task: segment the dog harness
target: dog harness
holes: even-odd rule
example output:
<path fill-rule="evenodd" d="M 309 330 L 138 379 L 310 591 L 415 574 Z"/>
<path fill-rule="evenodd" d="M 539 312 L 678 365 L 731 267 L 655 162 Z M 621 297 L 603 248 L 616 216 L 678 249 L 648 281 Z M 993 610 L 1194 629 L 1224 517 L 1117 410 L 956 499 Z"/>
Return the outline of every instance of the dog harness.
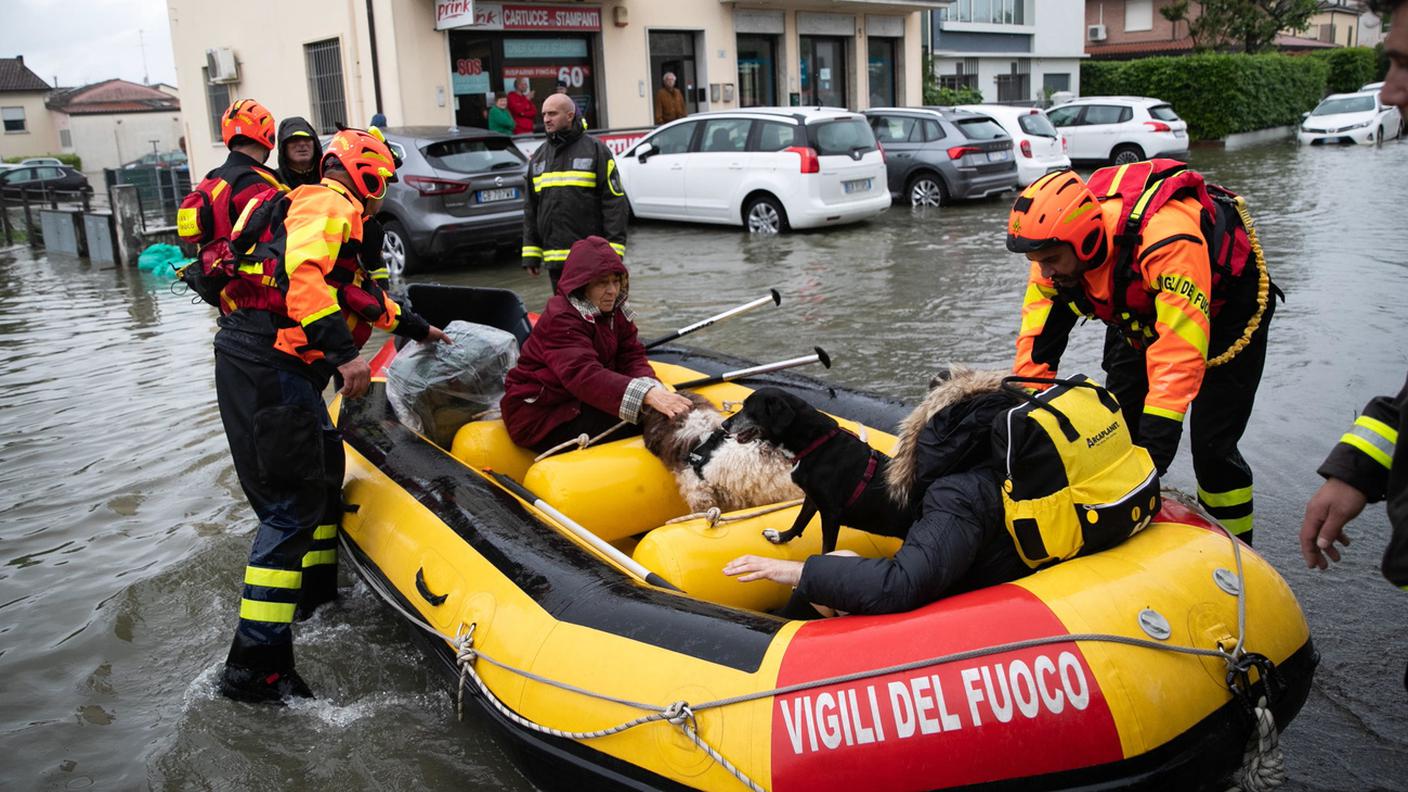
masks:
<path fill-rule="evenodd" d="M 873 478 L 878 466 L 878 452 L 867 445 L 869 456 L 866 469 L 852 493 L 844 504 L 844 508 L 848 508 L 859 500 Z M 794 460 L 798 462 L 818 449 L 823 445 L 843 432 L 859 440 L 857 436 L 837 425 L 816 439 L 801 451 L 794 455 Z"/>
<path fill-rule="evenodd" d="M 708 462 L 717 449 L 728 436 L 728 432 L 719 427 L 692 449 L 687 457 L 691 467 L 700 478 L 704 478 L 703 468 Z"/>

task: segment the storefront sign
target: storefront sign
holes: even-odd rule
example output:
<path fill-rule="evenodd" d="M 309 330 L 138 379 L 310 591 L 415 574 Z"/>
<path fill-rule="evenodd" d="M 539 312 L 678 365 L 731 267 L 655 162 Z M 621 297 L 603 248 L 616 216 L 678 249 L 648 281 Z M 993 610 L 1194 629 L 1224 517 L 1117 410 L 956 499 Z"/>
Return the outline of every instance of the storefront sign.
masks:
<path fill-rule="evenodd" d="M 490 75 L 484 71 L 482 59 L 476 58 L 462 58 L 455 61 L 455 70 L 452 76 L 453 93 L 456 95 L 486 93 L 490 91 Z"/>
<path fill-rule="evenodd" d="M 586 65 L 556 66 L 504 66 L 503 73 L 505 79 L 515 79 L 521 77 L 532 79 L 551 79 L 563 82 L 570 87 L 581 88 L 590 77 L 590 66 Z"/>
<path fill-rule="evenodd" d="M 477 2 L 473 0 L 435 0 L 436 30 L 460 28 L 515 31 L 561 31 L 594 32 L 601 29 L 601 13 L 599 8 Z"/>

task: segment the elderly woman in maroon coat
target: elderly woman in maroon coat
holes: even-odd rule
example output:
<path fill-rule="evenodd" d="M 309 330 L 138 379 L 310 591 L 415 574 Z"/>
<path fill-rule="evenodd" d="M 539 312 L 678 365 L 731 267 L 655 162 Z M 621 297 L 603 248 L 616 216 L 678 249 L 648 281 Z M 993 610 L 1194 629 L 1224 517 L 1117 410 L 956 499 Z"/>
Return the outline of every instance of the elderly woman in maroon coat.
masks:
<path fill-rule="evenodd" d="M 629 274 L 620 257 L 603 237 L 591 236 L 573 243 L 556 290 L 522 349 L 517 365 L 507 374 L 501 408 L 507 431 L 517 445 L 542 451 L 585 433 L 594 437 L 622 420 L 637 423 L 642 409 L 654 409 L 671 418 L 690 410 L 690 400 L 665 388 L 654 377 L 627 302 Z"/>

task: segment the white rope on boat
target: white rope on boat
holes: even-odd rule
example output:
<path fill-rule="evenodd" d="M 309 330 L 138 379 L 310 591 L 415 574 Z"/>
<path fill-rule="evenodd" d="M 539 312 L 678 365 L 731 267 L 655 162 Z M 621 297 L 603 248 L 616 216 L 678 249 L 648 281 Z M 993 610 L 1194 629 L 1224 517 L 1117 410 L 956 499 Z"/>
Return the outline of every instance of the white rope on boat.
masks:
<path fill-rule="evenodd" d="M 596 443 L 627 425 L 628 421 L 622 420 L 610 428 L 592 438 L 585 432 L 572 439 L 559 444 L 533 458 L 535 463 L 575 446 L 575 450 L 582 450 Z"/>
<path fill-rule="evenodd" d="M 718 507 L 713 507 L 703 512 L 697 512 L 673 518 L 667 521 L 667 525 L 699 519 L 707 519 L 710 528 L 715 527 L 719 524 L 745 520 L 794 507 L 799 505 L 804 501 L 800 499 L 794 499 L 747 512 L 724 515 Z"/>
<path fill-rule="evenodd" d="M 467 681 L 472 681 L 488 703 L 509 720 L 525 729 L 566 739 L 589 741 L 662 720 L 679 727 L 688 739 L 753 792 L 765 790 L 725 758 L 699 735 L 695 712 L 865 679 L 1036 647 L 1062 643 L 1101 642 L 1221 659 L 1232 671 L 1244 657 L 1246 587 L 1239 540 L 1197 503 L 1181 492 L 1165 488 L 1164 495 L 1184 505 L 1224 533 L 1232 544 L 1237 576 L 1238 639 L 1232 651 L 1176 645 L 1115 634 L 1089 633 L 1045 636 L 974 649 L 718 699 L 694 705 L 680 700 L 667 706 L 639 702 L 583 688 L 502 663 L 474 647 L 475 624 L 454 636 L 447 635 L 401 605 L 380 581 L 369 575 L 363 577 L 384 601 L 413 624 L 453 646 L 460 672 L 457 694 L 457 716 L 463 720 L 463 697 Z M 645 715 L 595 731 L 565 731 L 534 721 L 514 712 L 492 692 L 474 667 L 479 659 L 507 672 L 566 691 L 644 711 Z M 1285 782 L 1284 759 L 1279 747 L 1275 722 L 1264 695 L 1253 710 L 1258 726 L 1248 743 L 1242 766 L 1234 776 L 1236 785 L 1227 792 L 1268 792 Z M 340 531 L 341 542 L 349 541 Z"/>

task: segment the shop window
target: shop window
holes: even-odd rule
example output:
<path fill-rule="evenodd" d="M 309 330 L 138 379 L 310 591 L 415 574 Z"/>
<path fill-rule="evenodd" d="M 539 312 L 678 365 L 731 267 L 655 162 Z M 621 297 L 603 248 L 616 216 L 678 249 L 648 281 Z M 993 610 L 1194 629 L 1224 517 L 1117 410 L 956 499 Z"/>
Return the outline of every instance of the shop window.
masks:
<path fill-rule="evenodd" d="M 772 106 L 777 105 L 776 82 L 776 37 L 765 35 L 739 35 L 737 40 L 739 107 Z"/>
<path fill-rule="evenodd" d="M 840 37 L 800 36 L 800 78 L 802 101 L 804 105 L 813 105 L 839 107 L 848 107 L 847 87 L 848 75 L 845 47 L 846 39 Z"/>
<path fill-rule="evenodd" d="M 221 116 L 233 100 L 231 96 L 231 85 L 224 83 L 210 83 L 209 78 L 209 72 L 207 68 L 202 67 L 202 77 L 206 87 L 206 99 L 211 136 L 212 141 L 218 142 L 222 140 L 221 125 Z"/>
<path fill-rule="evenodd" d="M 989 24 L 1009 24 L 1020 25 L 1025 24 L 1025 0 L 955 0 L 941 12 L 943 21 L 984 23 Z"/>
<path fill-rule="evenodd" d="M 23 107 L 12 106 L 0 108 L 0 120 L 3 120 L 3 129 L 5 133 L 22 133 L 27 132 L 25 114 Z"/>
<path fill-rule="evenodd" d="M 668 72 L 676 75 L 676 86 L 684 94 L 686 114 L 691 114 L 699 110 L 699 96 L 696 90 L 697 76 L 695 47 L 696 35 L 695 31 L 650 31 L 648 37 L 649 55 L 653 89 L 661 86 L 664 74 Z"/>
<path fill-rule="evenodd" d="M 339 40 L 330 39 L 304 45 L 306 67 L 308 78 L 310 104 L 312 111 L 312 125 L 322 134 L 334 133 L 338 122 L 347 123 L 347 118 Z"/>
<path fill-rule="evenodd" d="M 895 40 L 886 38 L 868 38 L 868 47 L 869 107 L 896 106 L 896 53 Z"/>

